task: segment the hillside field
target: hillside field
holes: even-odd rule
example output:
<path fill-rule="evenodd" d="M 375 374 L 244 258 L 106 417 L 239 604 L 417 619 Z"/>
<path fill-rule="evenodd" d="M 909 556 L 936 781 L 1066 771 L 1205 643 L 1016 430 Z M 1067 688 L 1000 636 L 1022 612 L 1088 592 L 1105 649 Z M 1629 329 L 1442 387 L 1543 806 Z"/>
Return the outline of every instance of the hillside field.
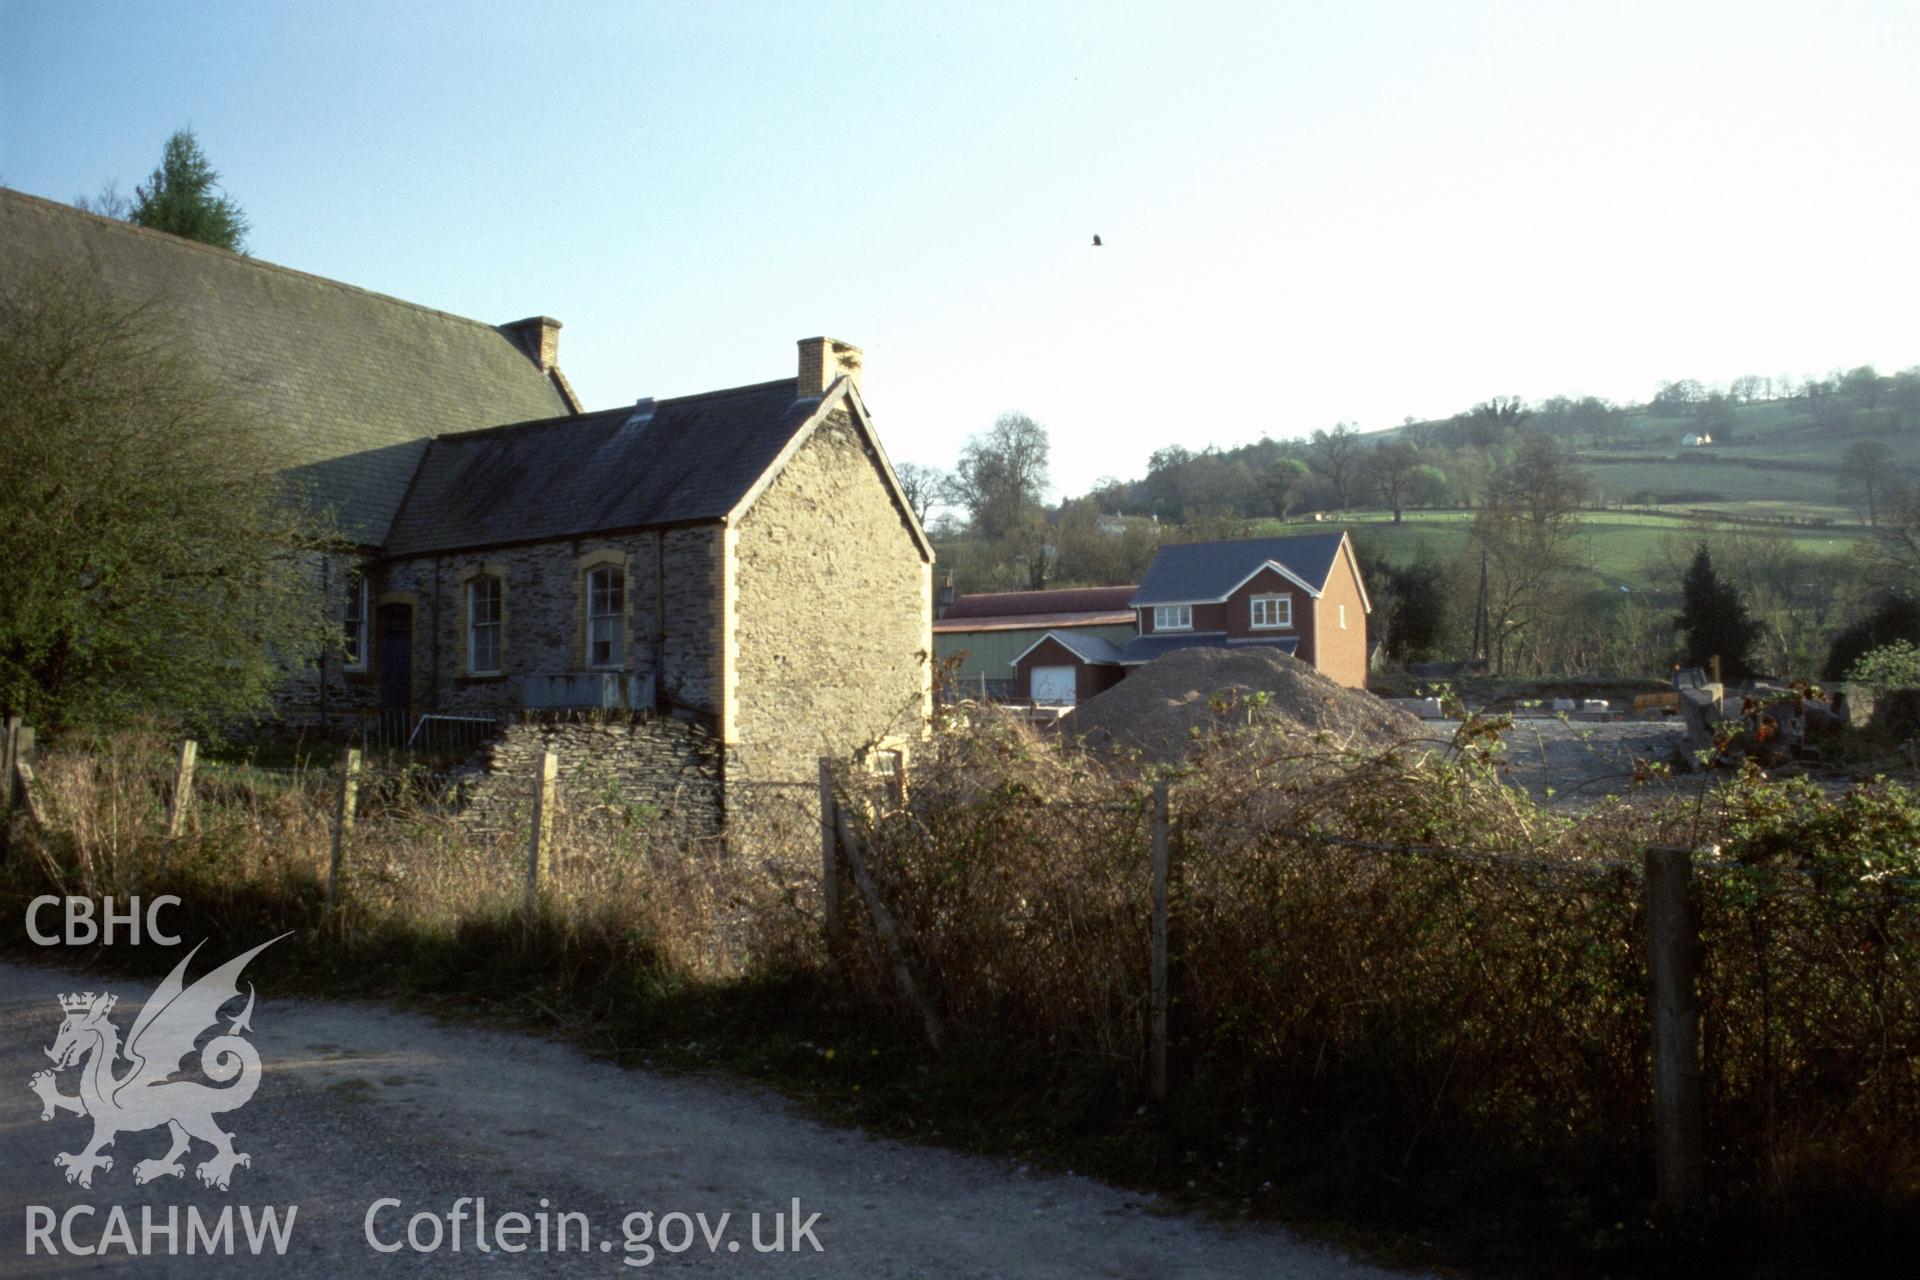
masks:
<path fill-rule="evenodd" d="M 1691 418 L 1662 416 L 1640 409 L 1629 414 L 1623 439 L 1580 451 L 1579 456 L 1602 494 L 1617 500 L 1643 495 L 1685 495 L 1686 504 L 1698 506 L 1710 494 L 1736 514 L 1784 514 L 1849 522 L 1860 517 L 1841 506 L 1837 491 L 1841 460 L 1850 444 L 1869 438 L 1887 447 L 1897 467 L 1920 471 L 1920 432 L 1897 429 L 1897 420 L 1886 413 L 1851 413 L 1835 425 L 1822 425 L 1797 402 L 1765 401 L 1735 407 L 1732 435 L 1705 446 L 1688 446 L 1682 441 L 1696 429 Z"/>
<path fill-rule="evenodd" d="M 1654 511 L 1582 512 L 1579 554 L 1601 584 L 1635 590 L 1670 590 L 1673 585 L 1658 572 L 1663 553 L 1670 544 L 1684 548 L 1693 523 L 1685 514 Z M 1390 511 L 1362 511 L 1335 522 L 1258 522 L 1249 536 L 1281 536 L 1344 529 L 1376 549 L 1392 565 L 1411 563 L 1425 548 L 1429 555 L 1445 564 L 1465 551 L 1473 512 L 1406 512 L 1401 526 L 1393 525 Z M 1813 556 L 1844 555 L 1866 532 L 1860 528 L 1786 529 L 1794 547 Z"/>

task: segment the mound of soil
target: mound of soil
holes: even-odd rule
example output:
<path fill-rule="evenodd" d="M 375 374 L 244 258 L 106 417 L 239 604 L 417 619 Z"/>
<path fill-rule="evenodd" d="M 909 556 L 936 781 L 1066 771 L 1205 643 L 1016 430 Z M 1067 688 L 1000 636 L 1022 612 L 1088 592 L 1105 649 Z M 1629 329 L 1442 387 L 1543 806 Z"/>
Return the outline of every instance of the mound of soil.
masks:
<path fill-rule="evenodd" d="M 1255 724 L 1308 735 L 1324 732 L 1335 745 L 1373 751 L 1423 736 L 1422 722 L 1365 691 L 1344 688 L 1301 662 L 1271 649 L 1222 649 L 1198 647 L 1172 652 L 1133 671 L 1117 686 L 1083 703 L 1059 722 L 1062 733 L 1093 750 L 1136 750 L 1153 763 L 1178 763 L 1203 739 Z M 1258 705 L 1257 694 L 1267 694 L 1265 705 Z"/>

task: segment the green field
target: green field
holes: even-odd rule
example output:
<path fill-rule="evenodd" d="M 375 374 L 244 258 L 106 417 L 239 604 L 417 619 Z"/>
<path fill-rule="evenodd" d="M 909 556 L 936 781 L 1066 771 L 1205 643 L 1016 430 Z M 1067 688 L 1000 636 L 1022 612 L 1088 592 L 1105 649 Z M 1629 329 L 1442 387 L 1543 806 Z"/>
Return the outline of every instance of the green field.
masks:
<path fill-rule="evenodd" d="M 1597 494 L 1608 502 L 1641 501 L 1653 507 L 1720 508 L 1728 515 L 1765 515 L 1856 524 L 1861 516 L 1843 504 L 1837 492 L 1842 459 L 1851 444 L 1869 439 L 1886 446 L 1895 465 L 1909 474 L 1920 474 L 1920 431 L 1908 415 L 1883 405 L 1873 412 L 1845 407 L 1829 425 L 1818 421 L 1802 400 L 1759 401 L 1733 406 L 1733 433 L 1705 447 L 1685 443 L 1699 428 L 1691 412 L 1668 416 L 1640 408 L 1629 409 L 1607 440 L 1575 445 L 1575 456 L 1592 480 Z M 1401 437 L 1406 428 L 1390 428 L 1376 434 L 1379 439 Z"/>
<path fill-rule="evenodd" d="M 1661 417 L 1641 410 L 1628 415 L 1624 440 L 1580 451 L 1599 491 L 1615 500 L 1639 494 L 1714 494 L 1733 508 L 1767 508 L 1772 514 L 1823 515 L 1845 520 L 1858 518 L 1840 508 L 1836 492 L 1841 460 L 1849 445 L 1867 438 L 1884 445 L 1901 467 L 1920 469 L 1920 432 L 1899 429 L 1887 415 L 1854 414 L 1845 428 L 1824 427 L 1802 408 L 1790 402 L 1761 402 L 1736 407 L 1732 437 L 1700 448 L 1682 442 L 1695 429 L 1691 417 Z"/>
<path fill-rule="evenodd" d="M 1668 458 L 1653 456 L 1644 461 L 1631 463 L 1583 461 L 1597 491 L 1611 500 L 1626 500 L 1642 495 L 1715 494 L 1718 501 L 1736 509 L 1755 504 L 1781 504 L 1794 509 L 1839 513 L 1844 519 L 1852 516 L 1834 507 L 1836 474 L 1691 461 L 1683 456 Z M 1692 505 L 1701 505 L 1705 499 L 1688 499 Z"/>
<path fill-rule="evenodd" d="M 1695 522 L 1683 515 L 1649 511 L 1611 512 L 1582 512 L 1576 555 L 1592 570 L 1598 583 L 1640 590 L 1665 589 L 1658 572 L 1663 553 L 1673 545 L 1684 547 Z M 1249 536 L 1282 536 L 1344 529 L 1373 547 L 1391 564 L 1410 563 L 1425 549 L 1430 556 L 1445 563 L 1465 551 L 1472 512 L 1406 512 L 1402 525 L 1394 526 L 1389 512 L 1356 512 L 1337 522 L 1258 522 Z M 1864 530 L 1787 530 L 1790 544 L 1809 555 L 1842 555 L 1864 535 Z"/>

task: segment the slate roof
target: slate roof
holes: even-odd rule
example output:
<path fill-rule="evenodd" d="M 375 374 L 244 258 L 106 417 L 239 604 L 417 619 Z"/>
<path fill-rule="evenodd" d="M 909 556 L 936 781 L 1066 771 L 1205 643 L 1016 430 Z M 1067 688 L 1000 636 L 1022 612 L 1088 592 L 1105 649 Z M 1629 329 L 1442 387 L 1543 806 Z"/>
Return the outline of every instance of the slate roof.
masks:
<path fill-rule="evenodd" d="M 1134 606 L 1215 601 L 1223 598 L 1269 559 L 1283 565 L 1318 590 L 1324 586 L 1338 554 L 1343 534 L 1335 532 L 1286 537 L 1205 542 L 1162 546 L 1130 602 Z"/>
<path fill-rule="evenodd" d="M 1018 661 L 1047 640 L 1052 639 L 1084 662 L 1090 665 L 1118 665 L 1122 660 L 1122 651 L 1104 638 L 1080 634 L 1070 631 L 1056 631 L 1050 630 L 1019 656 L 1009 662 L 1010 667 L 1017 665 Z"/>
<path fill-rule="evenodd" d="M 1141 665 L 1169 652 L 1196 647 L 1231 648 L 1256 647 L 1275 648 L 1289 655 L 1294 654 L 1301 642 L 1298 635 L 1278 638 L 1229 638 L 1223 633 L 1180 633 L 1135 636 L 1121 652 L 1120 661 L 1126 665 Z"/>
<path fill-rule="evenodd" d="M 439 437 L 431 442 L 385 547 L 389 555 L 409 555 L 721 518 L 734 508 L 820 404 L 819 397 L 796 399 L 797 379 L 790 379 L 690 396 L 612 410 Z"/>
<path fill-rule="evenodd" d="M 117 298 L 154 304 L 178 321 L 169 328 L 217 377 L 257 403 L 265 423 L 286 445 L 290 471 L 318 503 L 334 507 L 343 532 L 359 542 L 382 543 L 431 434 L 567 413 L 570 402 L 520 345 L 500 328 L 0 188 L 0 260 L 10 275 L 37 258 L 95 268 Z"/>
<path fill-rule="evenodd" d="M 1130 613 L 1130 602 L 1136 589 L 1131 586 L 972 594 L 958 597 L 944 611 L 941 621 L 995 618 L 1018 616 L 1068 615 L 1079 613 Z M 1120 621 L 1131 621 L 1130 617 L 1123 616 Z"/>

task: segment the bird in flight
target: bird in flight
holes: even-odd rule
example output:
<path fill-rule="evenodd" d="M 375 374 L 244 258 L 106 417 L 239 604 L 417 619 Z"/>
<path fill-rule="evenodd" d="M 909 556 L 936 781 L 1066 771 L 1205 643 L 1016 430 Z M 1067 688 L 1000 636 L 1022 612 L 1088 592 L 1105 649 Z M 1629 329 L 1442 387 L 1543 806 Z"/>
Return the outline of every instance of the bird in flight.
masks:
<path fill-rule="evenodd" d="M 1092 243 L 1093 247 L 1101 247 L 1103 243 L 1100 235 L 1095 234 L 1092 239 Z"/>

